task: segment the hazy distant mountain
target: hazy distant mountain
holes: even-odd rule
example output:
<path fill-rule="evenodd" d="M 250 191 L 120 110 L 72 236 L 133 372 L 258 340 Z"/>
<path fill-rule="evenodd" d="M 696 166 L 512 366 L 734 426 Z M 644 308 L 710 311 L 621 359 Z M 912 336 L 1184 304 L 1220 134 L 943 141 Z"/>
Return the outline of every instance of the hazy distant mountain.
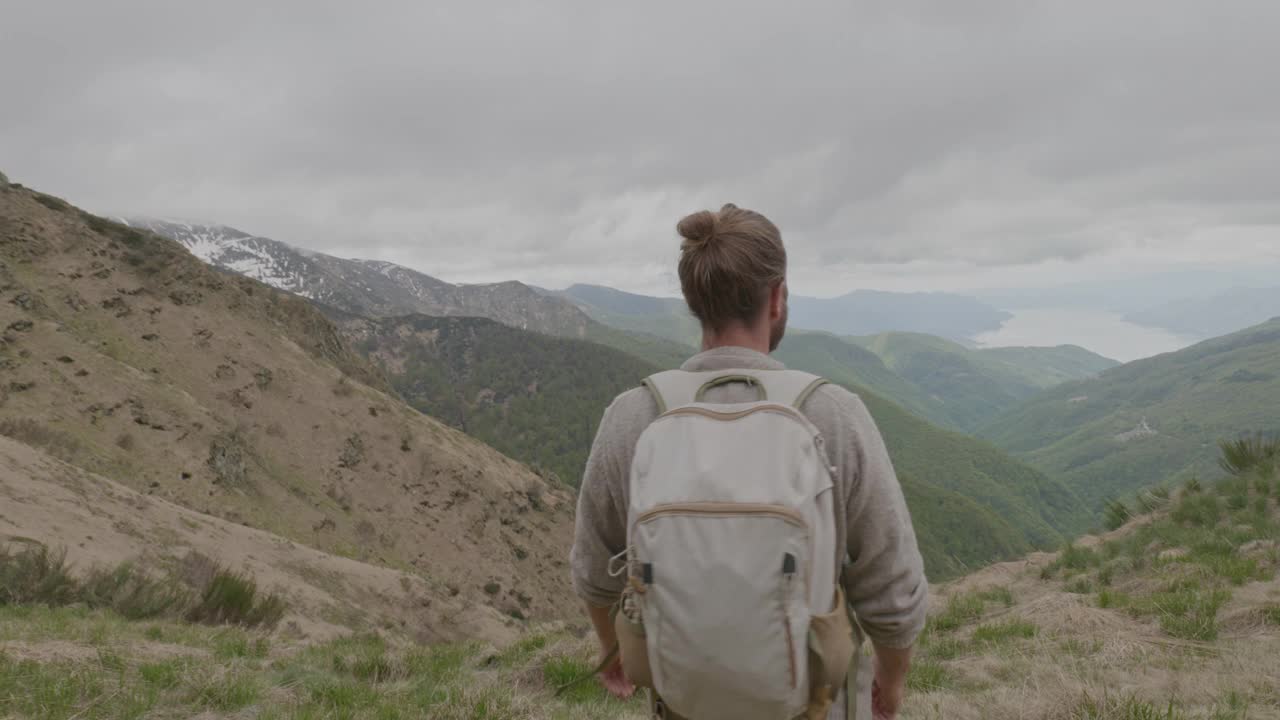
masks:
<path fill-rule="evenodd" d="M 1280 265 L 1273 263 L 1260 263 L 1223 269 L 1196 268 L 1101 277 L 1097 279 L 1057 285 L 972 291 L 971 295 L 982 301 L 1007 310 L 1040 309 L 1085 309 L 1121 314 L 1137 313 L 1190 298 L 1206 298 L 1242 287 L 1266 287 L 1274 285 L 1280 276 Z"/>
<path fill-rule="evenodd" d="M 1236 288 L 1205 298 L 1189 298 L 1171 302 L 1127 315 L 1124 319 L 1138 324 L 1163 328 L 1182 335 L 1205 338 L 1226 334 L 1261 323 L 1280 315 L 1280 287 L 1262 287 L 1258 288 Z"/>
<path fill-rule="evenodd" d="M 1107 497 L 1124 495 L 1146 486 L 1193 476 L 1211 477 L 1216 473 L 1217 441 L 1250 432 L 1280 433 L 1280 322 L 1279 318 L 1233 334 L 1209 340 L 1179 351 L 1129 363 L 1104 372 L 1093 379 L 1062 384 L 1009 409 L 981 429 L 981 434 L 1005 449 L 1018 454 L 1053 477 L 1060 478 L 1095 508 Z"/>
<path fill-rule="evenodd" d="M 790 301 L 790 327 L 829 332 L 839 335 L 870 335 L 886 332 L 916 332 L 963 340 L 985 331 L 998 329 L 1011 315 L 969 297 L 940 293 L 900 293 L 860 290 L 837 298 L 823 299 L 792 295 Z M 690 314 L 682 299 L 645 296 L 605 287 L 579 284 L 559 292 L 599 321 L 621 328 L 651 333 L 694 345 L 701 338 L 698 323 Z"/>
<path fill-rule="evenodd" d="M 552 291 L 576 305 L 597 321 L 624 330 L 651 334 L 691 346 L 699 346 L 701 337 L 700 325 L 690 313 L 683 299 L 654 297 L 630 293 L 607 287 L 583 284 L 578 284 L 561 291 Z"/>
<path fill-rule="evenodd" d="M 518 282 L 458 286 L 390 262 L 344 259 L 302 249 L 272 239 L 255 236 L 227 226 L 166 221 L 146 218 L 131 218 L 126 223 L 176 240 L 198 257 L 211 264 L 332 307 L 367 316 L 380 317 L 419 313 L 437 316 L 464 316 L 485 317 L 513 327 L 562 336 L 583 338 L 588 334 L 589 318 L 572 304 L 543 294 Z"/>
<path fill-rule="evenodd" d="M 970 297 L 945 293 L 899 293 L 865 290 L 858 290 L 837 298 L 819 299 L 792 295 L 790 302 L 790 322 L 792 326 L 825 331 L 845 335 L 871 335 L 886 332 L 916 332 L 963 340 L 986 331 L 998 329 L 1012 315 Z"/>

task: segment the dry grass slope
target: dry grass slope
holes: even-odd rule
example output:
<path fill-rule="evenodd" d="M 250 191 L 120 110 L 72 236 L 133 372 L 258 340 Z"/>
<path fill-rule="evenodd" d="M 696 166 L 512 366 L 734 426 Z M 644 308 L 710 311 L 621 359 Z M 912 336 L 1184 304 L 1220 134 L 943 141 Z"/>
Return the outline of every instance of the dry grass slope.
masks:
<path fill-rule="evenodd" d="M 424 583 L 421 601 L 437 607 L 488 606 L 503 620 L 489 635 L 517 633 L 521 618 L 555 618 L 571 607 L 563 562 L 571 531 L 571 496 L 498 452 L 411 409 L 386 393 L 384 379 L 345 345 L 331 323 L 304 301 L 210 268 L 170 241 L 83 213 L 63 201 L 18 186 L 0 187 L 0 434 L 9 438 L 0 449 L 0 533 L 21 534 L 70 551 L 72 557 L 113 563 L 175 541 L 146 524 L 154 518 L 128 505 L 190 508 L 181 519 L 203 529 L 211 516 L 355 561 L 387 567 Z M 33 502 L 31 514 L 19 513 L 13 503 L 29 495 L 101 492 L 109 496 L 109 517 L 92 516 L 101 530 L 86 533 L 72 523 L 32 522 L 58 508 Z M 440 622 L 411 628 L 425 639 L 460 638 L 476 628 Z M 132 490 L 102 485 L 102 477 Z"/>
<path fill-rule="evenodd" d="M 905 718 L 1042 718 L 1055 720 L 1256 719 L 1280 717 L 1280 520 L 1280 479 L 1269 469 L 1227 479 L 1209 490 L 1195 484 L 1169 496 L 1147 496 L 1154 512 L 1136 517 L 1114 532 L 1081 540 L 1054 554 L 1038 553 L 1024 560 L 996 565 L 937 589 L 929 624 L 913 672 Z"/>

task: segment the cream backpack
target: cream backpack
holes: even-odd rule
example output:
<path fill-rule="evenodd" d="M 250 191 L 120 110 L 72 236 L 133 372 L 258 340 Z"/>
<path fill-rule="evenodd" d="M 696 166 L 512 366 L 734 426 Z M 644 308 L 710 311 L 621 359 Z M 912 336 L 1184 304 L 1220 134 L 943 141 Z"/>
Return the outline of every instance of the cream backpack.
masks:
<path fill-rule="evenodd" d="M 625 672 L 638 685 L 655 689 L 661 716 L 697 720 L 790 720 L 798 717 L 823 718 L 846 676 L 854 647 L 851 625 L 838 579 L 833 474 L 819 432 L 797 409 L 824 380 L 798 371 L 733 371 L 721 372 L 663 372 L 644 381 L 659 404 L 660 416 L 640 436 L 631 470 L 626 561 L 614 572 L 627 574 L 627 586 L 616 621 Z M 708 389 L 736 381 L 755 387 L 757 401 L 724 405 L 702 402 Z"/>

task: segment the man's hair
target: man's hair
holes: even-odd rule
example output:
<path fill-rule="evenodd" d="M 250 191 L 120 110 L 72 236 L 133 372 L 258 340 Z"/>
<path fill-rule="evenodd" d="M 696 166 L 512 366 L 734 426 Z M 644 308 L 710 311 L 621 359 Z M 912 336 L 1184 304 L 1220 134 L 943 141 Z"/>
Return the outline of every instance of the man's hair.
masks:
<path fill-rule="evenodd" d="M 683 239 L 678 270 L 683 293 L 690 310 L 707 327 L 719 332 L 735 321 L 747 324 L 755 322 L 764 308 L 771 286 L 785 279 L 786 255 L 778 228 L 762 214 L 727 204 L 718 211 L 700 211 L 684 217 L 676 226 Z"/>

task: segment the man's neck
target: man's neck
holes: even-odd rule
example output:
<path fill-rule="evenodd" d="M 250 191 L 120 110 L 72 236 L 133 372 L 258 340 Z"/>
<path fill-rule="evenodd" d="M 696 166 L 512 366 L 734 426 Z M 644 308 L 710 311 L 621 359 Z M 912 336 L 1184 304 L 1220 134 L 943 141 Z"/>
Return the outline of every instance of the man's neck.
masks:
<path fill-rule="evenodd" d="M 717 332 L 704 329 L 702 343 L 702 350 L 705 351 L 723 347 L 741 347 L 757 351 L 766 355 L 770 353 L 770 341 L 768 329 L 759 330 L 736 326 Z"/>

